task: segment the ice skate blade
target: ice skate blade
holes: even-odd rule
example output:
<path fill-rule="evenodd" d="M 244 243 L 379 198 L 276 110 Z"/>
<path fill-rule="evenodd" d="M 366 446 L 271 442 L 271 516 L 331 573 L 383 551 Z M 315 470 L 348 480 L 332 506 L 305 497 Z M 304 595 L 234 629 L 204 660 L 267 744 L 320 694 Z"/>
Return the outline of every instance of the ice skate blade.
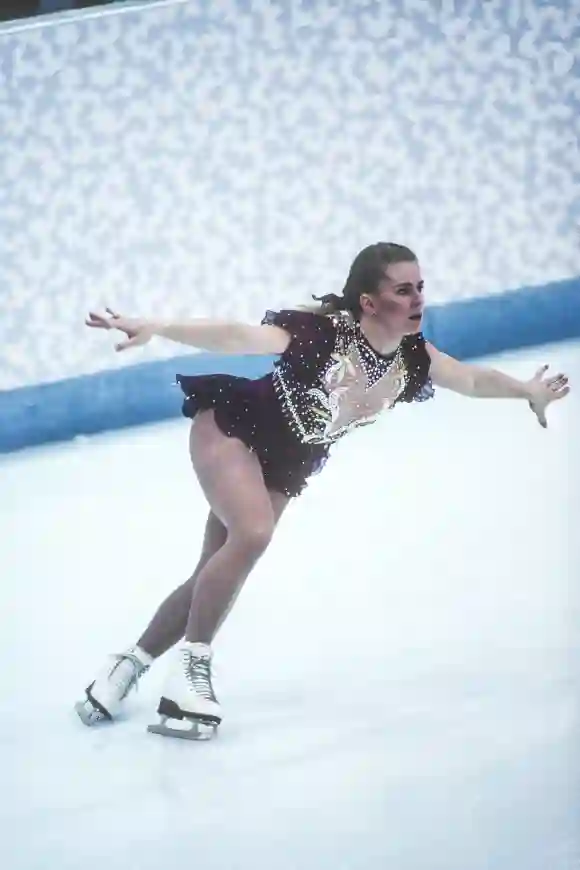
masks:
<path fill-rule="evenodd" d="M 82 722 L 87 726 L 93 726 L 103 722 L 111 722 L 112 718 L 111 714 L 93 697 L 92 692 L 94 681 L 85 689 L 86 695 L 85 700 L 76 704 L 74 708 Z"/>
<path fill-rule="evenodd" d="M 150 725 L 146 728 L 149 733 L 166 736 L 195 741 L 205 741 L 213 739 L 217 734 L 218 727 L 217 723 L 210 723 L 192 718 L 185 718 L 182 720 L 171 719 L 166 716 L 161 716 L 159 724 L 154 725 Z M 165 724 L 171 721 L 171 725 Z"/>
<path fill-rule="evenodd" d="M 74 709 L 83 724 L 89 727 L 94 726 L 101 723 L 111 721 L 102 712 L 94 708 L 89 700 L 85 700 L 87 701 L 75 703 Z"/>

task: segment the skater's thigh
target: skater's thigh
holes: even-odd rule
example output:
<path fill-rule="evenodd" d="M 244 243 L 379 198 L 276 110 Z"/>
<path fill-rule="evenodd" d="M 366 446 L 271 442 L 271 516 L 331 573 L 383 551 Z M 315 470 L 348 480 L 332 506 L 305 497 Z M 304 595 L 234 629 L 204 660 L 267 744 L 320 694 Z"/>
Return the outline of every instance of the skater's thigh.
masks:
<path fill-rule="evenodd" d="M 275 525 L 277 524 L 289 503 L 290 497 L 278 491 L 269 490 L 268 492 L 273 513 Z"/>
<path fill-rule="evenodd" d="M 212 511 L 230 533 L 261 534 L 266 537 L 273 531 L 277 517 L 257 457 L 238 439 L 224 435 L 216 424 L 212 410 L 199 414 L 192 425 L 190 437 L 190 451 L 193 466 Z"/>

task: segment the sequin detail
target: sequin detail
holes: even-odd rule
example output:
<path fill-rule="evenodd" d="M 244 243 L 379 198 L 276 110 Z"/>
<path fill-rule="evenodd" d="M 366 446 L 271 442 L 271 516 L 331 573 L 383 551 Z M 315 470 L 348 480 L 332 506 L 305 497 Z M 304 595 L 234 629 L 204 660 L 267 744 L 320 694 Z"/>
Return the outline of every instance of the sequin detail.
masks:
<path fill-rule="evenodd" d="M 275 364 L 273 375 L 274 388 L 290 427 L 304 444 L 332 444 L 355 428 L 373 423 L 382 411 L 391 409 L 407 385 L 409 376 L 402 342 L 394 354 L 386 356 L 374 351 L 357 323 L 347 311 L 328 317 L 333 327 L 334 341 L 327 356 L 310 379 L 305 379 L 302 366 L 296 365 L 296 352 L 285 353 Z M 309 350 L 308 346 L 300 348 L 301 357 L 307 355 Z"/>

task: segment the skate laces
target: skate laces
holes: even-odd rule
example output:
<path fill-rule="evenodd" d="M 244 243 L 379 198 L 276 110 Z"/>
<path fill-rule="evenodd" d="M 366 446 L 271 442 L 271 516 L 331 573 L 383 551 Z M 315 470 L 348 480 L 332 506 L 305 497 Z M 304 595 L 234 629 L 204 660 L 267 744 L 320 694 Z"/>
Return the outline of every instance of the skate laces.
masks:
<path fill-rule="evenodd" d="M 184 655 L 184 662 L 186 678 L 195 692 L 202 697 L 207 700 L 217 703 L 217 699 L 214 693 L 211 680 L 211 664 L 209 656 L 196 656 L 185 650 Z"/>
<path fill-rule="evenodd" d="M 149 669 L 149 665 L 144 665 L 138 657 L 130 653 L 113 654 L 114 663 L 109 673 L 109 677 L 122 692 L 120 699 L 123 700 L 134 687 L 138 689 L 138 681 Z M 119 668 L 125 662 L 132 667 L 129 673 L 125 670 L 119 672 Z"/>

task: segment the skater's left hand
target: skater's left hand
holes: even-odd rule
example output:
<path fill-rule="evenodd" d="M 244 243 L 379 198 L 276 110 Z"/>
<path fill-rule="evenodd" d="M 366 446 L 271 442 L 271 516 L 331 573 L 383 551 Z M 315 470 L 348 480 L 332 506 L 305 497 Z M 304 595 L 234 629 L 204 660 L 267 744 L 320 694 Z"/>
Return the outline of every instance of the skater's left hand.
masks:
<path fill-rule="evenodd" d="M 549 378 L 544 378 L 549 367 L 548 365 L 544 365 L 538 370 L 533 378 L 528 382 L 529 392 L 529 405 L 542 427 L 547 429 L 546 409 L 551 402 L 564 398 L 569 393 L 570 389 L 567 376 L 561 373 Z"/>

